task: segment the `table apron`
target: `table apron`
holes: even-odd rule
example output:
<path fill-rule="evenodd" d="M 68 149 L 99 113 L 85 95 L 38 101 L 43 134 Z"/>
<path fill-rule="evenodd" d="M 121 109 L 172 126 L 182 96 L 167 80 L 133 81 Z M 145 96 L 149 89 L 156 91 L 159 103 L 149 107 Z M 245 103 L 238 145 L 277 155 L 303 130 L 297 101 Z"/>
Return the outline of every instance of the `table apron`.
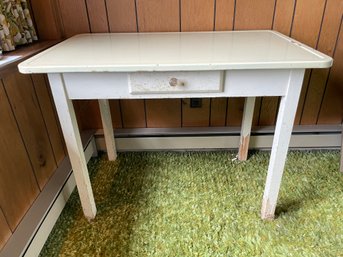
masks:
<path fill-rule="evenodd" d="M 228 70 L 224 71 L 222 80 L 223 86 L 222 92 L 181 92 L 131 94 L 129 91 L 129 73 L 119 72 L 105 72 L 83 73 L 62 73 L 63 78 L 69 99 L 150 99 L 173 98 L 188 98 L 193 97 L 197 98 L 216 97 L 242 97 L 265 96 L 285 96 L 291 73 L 291 69 L 273 69 L 263 70 Z"/>

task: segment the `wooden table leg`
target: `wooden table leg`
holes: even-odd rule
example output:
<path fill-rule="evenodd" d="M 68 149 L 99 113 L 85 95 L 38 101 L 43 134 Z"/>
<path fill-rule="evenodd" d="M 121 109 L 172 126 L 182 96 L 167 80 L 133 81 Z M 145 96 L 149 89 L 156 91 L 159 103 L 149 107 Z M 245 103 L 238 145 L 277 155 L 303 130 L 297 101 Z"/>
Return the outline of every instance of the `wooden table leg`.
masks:
<path fill-rule="evenodd" d="M 117 156 L 115 143 L 114 136 L 113 128 L 110 110 L 109 101 L 106 99 L 98 99 L 103 127 L 105 140 L 107 151 L 108 159 L 112 161 L 115 160 Z"/>
<path fill-rule="evenodd" d="M 72 102 L 68 97 L 62 76 L 63 75 L 54 73 L 52 74 L 48 74 L 50 84 L 57 111 L 61 125 L 73 171 L 75 177 L 79 195 L 81 200 L 81 203 L 85 217 L 89 220 L 93 219 L 96 215 L 96 207 L 92 190 L 85 158 L 75 114 Z"/>
<path fill-rule="evenodd" d="M 247 160 L 248 150 L 249 146 L 251 129 L 253 117 L 255 101 L 255 97 L 246 97 L 245 101 L 242 124 L 241 128 L 240 143 L 239 147 L 238 158 L 241 162 Z"/>
<path fill-rule="evenodd" d="M 304 69 L 290 70 L 290 77 L 285 95 L 281 99 L 276 125 L 273 143 L 264 194 L 262 203 L 261 218 L 263 219 L 273 219 L 277 201 L 280 186 L 284 168 L 290 140 L 295 116 L 304 76 Z"/>

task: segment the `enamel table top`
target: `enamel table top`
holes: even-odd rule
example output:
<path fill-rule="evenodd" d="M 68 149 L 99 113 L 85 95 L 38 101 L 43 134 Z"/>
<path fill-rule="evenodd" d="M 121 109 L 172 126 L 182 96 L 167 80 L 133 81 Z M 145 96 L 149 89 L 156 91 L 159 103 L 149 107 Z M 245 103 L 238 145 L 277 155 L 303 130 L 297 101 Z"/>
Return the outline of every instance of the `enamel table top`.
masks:
<path fill-rule="evenodd" d="M 228 32 L 180 32 L 158 33 L 133 33 L 81 34 L 73 37 L 25 61 L 19 65 L 19 70 L 23 73 L 55 73 L 78 72 L 125 72 L 148 71 L 161 71 L 214 70 L 245 69 L 283 69 L 306 68 L 326 68 L 332 66 L 332 58 L 325 55 L 305 45 L 274 31 L 230 31 Z"/>

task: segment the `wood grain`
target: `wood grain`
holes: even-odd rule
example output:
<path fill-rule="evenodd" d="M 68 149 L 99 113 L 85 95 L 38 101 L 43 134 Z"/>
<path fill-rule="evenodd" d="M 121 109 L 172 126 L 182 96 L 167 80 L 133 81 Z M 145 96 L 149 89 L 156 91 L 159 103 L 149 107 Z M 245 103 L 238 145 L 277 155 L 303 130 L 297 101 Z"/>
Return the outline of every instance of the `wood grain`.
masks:
<path fill-rule="evenodd" d="M 211 99 L 210 112 L 210 126 L 212 127 L 225 126 L 226 122 L 227 102 L 228 101 L 227 98 L 213 98 Z"/>
<path fill-rule="evenodd" d="M 41 190 L 55 170 L 56 168 L 56 163 L 54 157 L 54 153 L 52 149 L 48 134 L 36 94 L 34 90 L 30 75 L 23 75 L 18 72 L 5 77 L 3 80 L 5 89 L 9 99 L 12 108 L 27 150 L 34 169 L 35 175 Z"/>
<path fill-rule="evenodd" d="M 179 0 L 166 0 L 162 1 L 158 0 L 137 0 L 138 31 L 143 32 L 168 32 L 179 31 L 180 27 L 179 10 Z"/>
<path fill-rule="evenodd" d="M 98 129 L 102 128 L 102 124 L 100 114 L 99 106 L 97 100 L 77 100 L 73 101 L 78 124 L 79 128 L 82 130 L 94 129 Z"/>
<path fill-rule="evenodd" d="M 221 31 L 232 30 L 233 28 L 234 16 L 235 4 L 235 0 L 216 0 L 216 4 L 215 25 L 215 30 L 217 31 Z"/>
<path fill-rule="evenodd" d="M 116 128 L 122 128 L 122 123 L 121 112 L 120 107 L 119 100 L 109 100 L 109 101 L 111 112 L 113 127 Z"/>
<path fill-rule="evenodd" d="M 328 0 L 325 10 L 323 22 L 321 30 L 317 49 L 322 52 L 332 57 L 336 43 L 343 11 L 343 1 L 339 0 Z M 318 115 L 320 110 L 320 103 L 323 96 L 329 72 L 329 69 L 316 69 L 312 71 L 311 78 L 308 87 L 306 98 L 303 109 L 302 113 L 301 122 L 302 125 L 307 125 L 316 124 Z M 335 66 L 335 60 L 334 63 Z"/>
<path fill-rule="evenodd" d="M 162 128 L 177 127 L 181 127 L 181 99 L 165 99 L 163 100 L 146 100 L 146 113 L 147 127 L 152 128 Z"/>
<path fill-rule="evenodd" d="M 8 239 L 9 239 L 12 234 L 12 233 L 6 220 L 1 208 L 0 209 L 0 251 L 6 243 Z"/>
<path fill-rule="evenodd" d="M 296 7 L 291 35 L 291 36 L 299 41 L 308 45 L 314 48 L 316 47 L 317 42 L 319 34 L 326 1 L 324 0 L 297 0 Z"/>
<path fill-rule="evenodd" d="M 0 152 L 0 204 L 1 208 L 11 230 L 14 231 L 16 227 L 38 194 L 39 190 L 28 155 L 26 150 L 10 105 L 2 83 L 0 80 L 0 139 L 1 143 Z"/>
<path fill-rule="evenodd" d="M 296 0 L 277 0 L 276 2 L 274 19 L 273 26 L 273 30 L 279 31 L 285 35 L 290 35 L 292 23 L 294 15 L 294 9 Z"/>
<path fill-rule="evenodd" d="M 325 6 L 325 0 L 298 0 L 296 4 L 296 8 L 294 16 L 293 27 L 292 25 L 291 37 L 296 39 L 314 48 L 316 47 L 319 36 L 321 24 L 324 12 Z M 296 115 L 295 120 L 295 124 L 300 124 L 301 117 L 303 109 L 309 82 L 311 75 L 311 71 L 306 71 L 299 101 Z"/>
<path fill-rule="evenodd" d="M 120 104 L 122 116 L 123 126 L 125 128 L 142 128 L 146 127 L 145 110 L 145 105 L 144 100 L 120 100 Z"/>
<path fill-rule="evenodd" d="M 341 124 L 343 115 L 343 68 L 343 27 L 341 23 L 337 44 L 334 56 L 335 63 L 331 70 L 328 80 L 327 86 L 320 111 L 317 124 Z"/>
<path fill-rule="evenodd" d="M 300 125 L 300 123 L 302 112 L 303 109 L 306 96 L 306 94 L 309 82 L 311 76 L 312 70 L 306 70 L 304 76 L 303 84 L 301 92 L 299 99 L 297 110 L 294 122 L 294 125 Z"/>
<path fill-rule="evenodd" d="M 33 11 L 33 15 L 36 23 L 37 34 L 38 34 L 40 40 L 51 40 L 62 39 L 63 35 L 63 27 L 60 16 L 59 9 L 57 5 L 55 0 L 31 0 L 30 2 Z"/>
<path fill-rule="evenodd" d="M 136 14 L 135 7 L 135 0 L 106 0 L 106 2 L 108 17 L 110 32 L 136 32 L 137 30 Z"/>
<path fill-rule="evenodd" d="M 262 98 L 261 107 L 261 111 L 260 113 L 258 125 L 261 126 L 266 126 L 273 125 L 275 124 L 277 115 L 279 98 L 277 97 L 264 97 Z"/>
<path fill-rule="evenodd" d="M 244 98 L 240 98 L 234 97 L 235 98 L 230 98 L 228 99 L 227 114 L 227 120 L 226 122 L 227 126 L 240 126 L 242 121 L 244 105 Z"/>
<path fill-rule="evenodd" d="M 64 37 L 70 37 L 77 34 L 84 33 L 89 33 L 90 31 L 87 10 L 85 0 L 74 0 L 72 3 L 68 0 L 58 0 L 59 4 L 62 21 L 64 29 Z"/>
<path fill-rule="evenodd" d="M 255 102 L 254 113 L 253 117 L 252 126 L 258 126 L 260 113 L 261 109 L 262 99 L 264 98 L 260 97 L 256 97 Z"/>
<path fill-rule="evenodd" d="M 190 99 L 182 99 L 182 127 L 208 127 L 210 124 L 210 99 L 206 98 L 205 98 L 203 99 L 202 100 L 202 106 L 199 108 L 191 108 L 190 105 Z"/>
<path fill-rule="evenodd" d="M 104 33 L 109 32 L 108 20 L 106 8 L 105 0 L 86 0 L 88 16 L 90 25 L 90 32 L 95 33 Z"/>
<path fill-rule="evenodd" d="M 34 87 L 38 100 L 39 104 L 48 133 L 48 134 L 54 154 L 57 166 L 58 166 L 61 161 L 65 158 L 66 154 L 64 150 L 62 134 L 61 136 L 59 129 L 59 124 L 57 120 L 54 112 L 54 108 L 52 100 L 50 97 L 48 86 L 45 80 L 44 75 L 38 74 L 31 75 Z"/>
<path fill-rule="evenodd" d="M 214 28 L 214 0 L 181 0 L 181 31 L 212 31 Z"/>
<path fill-rule="evenodd" d="M 242 30 L 265 29 L 272 29 L 272 24 L 274 12 L 275 0 L 262 0 L 258 1 L 254 0 L 236 0 L 236 11 L 234 27 L 235 30 Z"/>

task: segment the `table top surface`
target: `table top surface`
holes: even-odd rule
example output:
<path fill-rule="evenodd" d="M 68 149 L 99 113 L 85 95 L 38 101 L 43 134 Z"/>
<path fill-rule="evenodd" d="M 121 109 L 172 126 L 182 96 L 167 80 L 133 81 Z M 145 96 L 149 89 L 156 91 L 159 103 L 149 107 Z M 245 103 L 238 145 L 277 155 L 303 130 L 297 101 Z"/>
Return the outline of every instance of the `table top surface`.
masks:
<path fill-rule="evenodd" d="M 216 32 L 183 32 L 149 33 L 132 33 L 80 34 L 66 40 L 19 64 L 19 70 L 23 73 L 53 73 L 76 72 L 125 72 L 148 71 L 195 70 L 259 69 L 321 68 L 326 68 L 332 66 L 332 58 L 275 31 L 263 30 L 265 31 L 238 31 Z"/>

